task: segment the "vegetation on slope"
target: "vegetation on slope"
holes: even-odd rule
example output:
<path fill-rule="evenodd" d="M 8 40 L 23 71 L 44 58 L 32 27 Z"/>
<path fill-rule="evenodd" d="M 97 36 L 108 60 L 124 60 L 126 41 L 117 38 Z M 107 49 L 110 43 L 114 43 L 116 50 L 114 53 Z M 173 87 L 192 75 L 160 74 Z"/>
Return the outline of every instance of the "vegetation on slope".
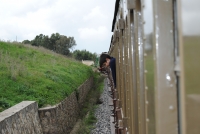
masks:
<path fill-rule="evenodd" d="M 0 111 L 12 106 L 24 100 L 32 100 L 37 101 L 40 107 L 48 105 L 53 105 L 59 102 L 72 92 L 87 79 L 93 75 L 93 72 L 91 68 L 79 62 L 61 55 L 55 53 L 40 47 L 33 47 L 29 45 L 15 44 L 0 42 L 0 96 Z"/>

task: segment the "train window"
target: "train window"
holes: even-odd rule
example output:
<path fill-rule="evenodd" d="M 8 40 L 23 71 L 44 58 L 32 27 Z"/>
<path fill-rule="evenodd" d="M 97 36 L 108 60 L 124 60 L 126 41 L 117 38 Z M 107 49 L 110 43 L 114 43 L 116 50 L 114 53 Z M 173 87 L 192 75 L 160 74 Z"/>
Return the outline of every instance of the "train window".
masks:
<path fill-rule="evenodd" d="M 200 1 L 198 0 L 194 0 L 190 1 L 186 0 L 179 0 L 178 7 L 180 7 L 179 18 L 179 22 L 180 27 L 179 31 L 180 35 L 180 43 L 179 41 L 181 52 L 180 50 L 181 72 L 181 103 L 181 115 L 182 113 L 181 119 L 183 122 L 181 129 L 183 133 L 190 134 L 199 134 L 200 132 L 200 126 L 199 128 L 200 121 L 200 117 L 199 113 L 200 109 L 200 84 L 199 79 L 200 81 L 200 61 L 199 63 L 200 54 L 199 49 L 200 51 L 200 32 L 199 28 L 200 20 L 200 7 L 199 9 Z"/>
<path fill-rule="evenodd" d="M 146 89 L 147 99 L 146 103 L 147 107 L 147 120 L 146 118 L 148 125 L 148 134 L 155 134 L 155 109 L 154 96 L 155 93 L 154 88 L 155 90 L 154 83 L 154 69 L 153 50 L 153 12 L 152 1 L 150 0 L 144 0 L 144 2 L 142 6 L 143 10 L 143 19 L 145 23 L 144 26 L 144 40 L 145 54 L 144 52 L 145 70 L 146 70 L 149 72 L 145 74 L 146 80 Z"/>

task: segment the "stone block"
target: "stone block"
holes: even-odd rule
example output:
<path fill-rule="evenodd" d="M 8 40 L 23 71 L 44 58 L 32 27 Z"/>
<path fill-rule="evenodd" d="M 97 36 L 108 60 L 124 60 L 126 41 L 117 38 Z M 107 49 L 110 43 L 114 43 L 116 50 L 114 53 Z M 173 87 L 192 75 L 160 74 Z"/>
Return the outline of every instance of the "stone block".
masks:
<path fill-rule="evenodd" d="M 3 134 L 22 134 L 20 133 L 27 134 L 42 134 L 42 130 L 38 114 L 38 106 L 36 102 L 34 101 L 22 101 L 22 102 L 0 113 L 0 133 Z"/>

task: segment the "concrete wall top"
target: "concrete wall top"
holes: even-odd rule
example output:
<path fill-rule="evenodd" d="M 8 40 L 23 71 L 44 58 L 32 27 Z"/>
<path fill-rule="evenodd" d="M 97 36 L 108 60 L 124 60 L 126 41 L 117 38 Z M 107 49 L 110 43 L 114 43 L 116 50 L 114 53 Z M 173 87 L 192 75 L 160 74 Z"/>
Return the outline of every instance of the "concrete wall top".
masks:
<path fill-rule="evenodd" d="M 38 107 L 37 102 L 33 101 L 22 101 L 22 102 L 0 113 L 0 134 L 43 134 L 41 124 L 40 125 L 40 120 L 38 114 Z"/>
<path fill-rule="evenodd" d="M 0 122 L 13 115 L 18 112 L 22 109 L 34 103 L 37 103 L 34 101 L 21 101 L 23 102 L 19 103 L 12 107 L 8 109 L 3 111 L 3 112 L 0 113 Z"/>

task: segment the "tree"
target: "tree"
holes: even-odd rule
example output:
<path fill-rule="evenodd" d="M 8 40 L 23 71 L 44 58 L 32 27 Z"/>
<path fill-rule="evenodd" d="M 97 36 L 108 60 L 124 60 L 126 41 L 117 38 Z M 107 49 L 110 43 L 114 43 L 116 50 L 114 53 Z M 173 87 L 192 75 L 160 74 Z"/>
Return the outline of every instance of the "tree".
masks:
<path fill-rule="evenodd" d="M 88 51 L 84 50 L 75 50 L 73 53 L 73 57 L 77 60 L 81 60 L 79 61 L 84 60 L 91 60 L 95 62 L 97 58 L 97 54 L 96 53 L 92 53 Z"/>
<path fill-rule="evenodd" d="M 45 47 L 46 48 L 51 49 L 51 45 L 50 40 L 47 34 L 47 36 L 44 35 L 42 41 L 41 42 L 41 46 Z"/>
<path fill-rule="evenodd" d="M 49 38 L 48 35 L 44 35 L 42 34 L 36 35 L 36 37 L 31 41 L 29 41 L 30 43 L 31 45 L 36 46 L 42 46 L 46 48 L 54 51 L 55 52 L 65 55 L 70 55 L 68 54 L 72 55 L 70 53 L 70 49 L 73 49 L 74 46 L 76 46 L 76 42 L 74 38 L 75 37 L 68 37 L 64 35 L 60 35 L 59 33 L 53 33 Z M 23 41 L 26 43 L 28 42 L 28 40 Z"/>
<path fill-rule="evenodd" d="M 74 47 L 76 44 L 74 38 L 72 37 L 67 38 L 66 36 L 60 35 L 60 39 L 56 41 L 56 52 L 59 53 L 66 55 L 68 55 L 70 51 L 70 48 Z"/>
<path fill-rule="evenodd" d="M 75 40 L 74 37 L 69 37 L 69 44 L 68 48 L 73 50 L 73 48 L 77 45 Z"/>
<path fill-rule="evenodd" d="M 56 41 L 60 39 L 60 34 L 58 33 L 53 34 L 55 33 L 53 33 L 50 38 L 51 49 L 54 51 L 56 51 Z"/>
<path fill-rule="evenodd" d="M 21 43 L 26 44 L 31 44 L 31 41 L 27 40 L 25 40 Z"/>

